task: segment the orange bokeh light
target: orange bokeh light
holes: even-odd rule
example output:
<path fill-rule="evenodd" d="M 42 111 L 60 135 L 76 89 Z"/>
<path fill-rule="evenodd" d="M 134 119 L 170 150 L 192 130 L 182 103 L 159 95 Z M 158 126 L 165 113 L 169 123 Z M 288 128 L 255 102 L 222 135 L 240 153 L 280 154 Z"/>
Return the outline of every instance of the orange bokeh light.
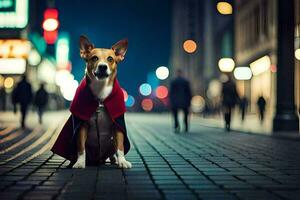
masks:
<path fill-rule="evenodd" d="M 141 103 L 141 105 L 143 109 L 143 110 L 147 111 L 151 111 L 153 107 L 153 103 L 151 99 L 143 99 Z"/>
<path fill-rule="evenodd" d="M 195 41 L 191 40 L 186 40 L 183 44 L 183 49 L 188 53 L 192 53 L 196 51 L 197 47 L 197 45 Z"/>
<path fill-rule="evenodd" d="M 166 98 L 168 95 L 168 91 L 167 87 L 163 86 L 159 86 L 158 88 L 157 86 L 156 93 L 157 98 L 162 99 Z"/>

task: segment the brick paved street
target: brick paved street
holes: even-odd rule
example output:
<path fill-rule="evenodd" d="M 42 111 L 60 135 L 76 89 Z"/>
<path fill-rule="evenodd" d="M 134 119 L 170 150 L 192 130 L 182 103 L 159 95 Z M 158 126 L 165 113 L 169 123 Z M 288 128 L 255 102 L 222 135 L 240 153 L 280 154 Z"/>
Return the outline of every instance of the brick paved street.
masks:
<path fill-rule="evenodd" d="M 68 162 L 48 151 L 58 131 L 61 124 L 57 124 L 57 128 L 50 125 L 48 129 L 38 126 L 24 133 L 10 126 L 0 129 L 0 175 L 0 199 L 152 199 L 273 199 L 300 199 L 300 141 L 283 139 L 235 132 L 227 133 L 220 129 L 210 128 L 199 125 L 196 120 L 192 120 L 191 133 L 172 134 L 171 121 L 169 115 L 147 114 L 127 114 L 127 121 L 128 131 L 132 145 L 132 149 L 127 157 L 133 164 L 133 168 L 129 170 L 122 170 L 114 166 L 88 167 L 82 170 L 78 169 L 66 169 Z"/>

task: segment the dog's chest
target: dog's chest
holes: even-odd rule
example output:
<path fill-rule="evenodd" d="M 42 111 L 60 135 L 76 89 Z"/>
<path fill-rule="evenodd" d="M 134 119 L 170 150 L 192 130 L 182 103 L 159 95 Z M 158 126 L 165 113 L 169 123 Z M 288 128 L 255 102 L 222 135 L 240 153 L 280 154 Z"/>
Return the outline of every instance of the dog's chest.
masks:
<path fill-rule="evenodd" d="M 115 140 L 113 129 L 113 122 L 104 106 L 99 106 L 96 111 L 93 115 L 88 122 L 89 127 L 88 130 L 88 135 L 86 145 L 86 149 L 87 157 L 90 163 L 96 163 L 100 161 L 102 162 L 115 153 L 115 148 L 114 144 L 115 144 L 114 140 Z"/>
<path fill-rule="evenodd" d="M 113 86 L 112 88 L 112 85 L 107 85 L 105 86 L 104 86 L 102 90 L 99 92 L 97 97 L 101 100 L 103 101 L 105 99 L 111 94 Z"/>

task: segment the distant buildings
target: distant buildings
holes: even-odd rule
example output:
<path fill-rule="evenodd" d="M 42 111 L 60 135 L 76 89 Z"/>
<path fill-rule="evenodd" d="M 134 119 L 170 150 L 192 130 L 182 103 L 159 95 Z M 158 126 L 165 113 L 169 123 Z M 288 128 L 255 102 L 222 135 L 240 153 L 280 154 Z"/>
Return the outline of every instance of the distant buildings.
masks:
<path fill-rule="evenodd" d="M 220 74 L 218 67 L 218 60 L 222 57 L 233 57 L 233 19 L 232 15 L 223 15 L 219 14 L 216 8 L 218 0 L 190 0 L 186 1 L 178 0 L 173 0 L 172 11 L 171 50 L 170 65 L 171 71 L 171 75 L 179 68 L 183 69 L 190 80 L 192 84 L 193 94 L 198 95 L 205 96 L 209 83 L 214 79 L 218 79 Z M 183 42 L 189 39 L 194 40 L 197 45 L 197 50 L 193 53 L 188 53 L 183 50 Z"/>
<path fill-rule="evenodd" d="M 203 40 L 203 31 L 202 26 L 203 22 L 201 16 L 202 1 L 194 0 L 185 1 L 179 0 L 173 0 L 172 10 L 171 49 L 170 65 L 171 71 L 171 77 L 175 72 L 179 68 L 183 70 L 192 83 L 192 88 L 194 93 L 204 93 L 203 81 L 203 63 L 201 63 L 203 55 L 200 53 L 203 53 L 203 45 L 201 45 Z M 184 51 L 183 46 L 184 41 L 189 39 L 194 40 L 197 45 L 197 50 L 193 53 L 188 53 Z"/>
<path fill-rule="evenodd" d="M 290 97 L 278 99 L 276 90 L 283 91 L 283 86 L 287 88 L 293 88 L 287 85 L 295 86 L 295 104 L 299 113 L 300 107 L 300 61 L 295 58 L 295 64 L 294 68 L 289 68 L 291 62 L 284 62 L 279 69 L 277 53 L 278 46 L 277 41 L 280 40 L 280 44 L 285 44 L 286 34 L 279 39 L 277 34 L 278 28 L 278 8 L 283 13 L 290 9 L 292 5 L 291 1 L 275 0 L 242 0 L 226 1 L 233 5 L 233 15 L 221 15 L 216 11 L 217 0 L 203 0 L 203 1 L 191 0 L 187 1 L 173 0 L 172 34 L 170 68 L 174 71 L 179 68 L 183 68 L 191 81 L 194 94 L 206 96 L 206 91 L 210 82 L 214 79 L 219 79 L 220 72 L 217 64 L 219 59 L 225 57 L 233 58 L 235 62 L 236 67 L 243 66 L 250 67 L 253 74 L 252 80 L 242 81 L 237 81 L 237 85 L 240 96 L 247 96 L 251 103 L 250 108 L 252 112 L 256 112 L 256 102 L 259 96 L 263 95 L 267 101 L 267 112 L 270 120 L 275 116 L 276 106 L 278 112 L 278 101 L 281 107 L 291 109 L 282 112 L 294 112 L 292 107 L 294 103 Z M 298 49 L 298 55 L 300 52 L 300 0 L 294 0 L 295 18 L 295 50 Z M 182 48 L 182 44 L 187 39 L 192 39 L 196 41 L 198 46 L 197 51 L 191 54 L 185 53 Z M 278 69 L 294 73 L 295 77 L 295 82 L 287 77 L 278 72 Z M 280 60 L 285 60 L 285 56 L 291 61 L 291 50 L 288 54 L 285 50 L 279 55 L 283 55 Z M 278 3 L 282 3 L 289 8 L 283 11 L 282 7 L 277 7 Z M 277 83 L 278 80 L 287 80 L 282 83 L 278 88 Z M 286 23 L 292 20 L 282 20 Z M 285 47 L 280 50 L 287 49 Z M 293 95 L 292 92 L 287 93 Z"/>
<path fill-rule="evenodd" d="M 276 100 L 276 88 L 277 66 L 277 1 L 271 0 L 235 0 L 235 58 L 236 66 L 250 66 L 254 71 L 252 79 L 248 81 L 238 81 L 238 87 L 240 94 L 247 96 L 252 102 L 251 110 L 255 112 L 255 104 L 258 96 L 263 95 L 268 101 L 268 109 L 270 116 L 274 115 Z M 295 0 L 295 16 L 296 20 L 295 29 L 295 48 L 299 48 L 300 24 L 300 0 Z M 295 60 L 295 97 L 298 110 L 300 105 L 300 78 L 299 61 Z"/>

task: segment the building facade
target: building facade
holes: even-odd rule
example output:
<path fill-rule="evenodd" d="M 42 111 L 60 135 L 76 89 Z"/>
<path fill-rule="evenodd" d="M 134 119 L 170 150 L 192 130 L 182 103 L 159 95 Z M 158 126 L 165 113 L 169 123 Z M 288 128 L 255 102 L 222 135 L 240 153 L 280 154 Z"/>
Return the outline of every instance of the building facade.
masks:
<path fill-rule="evenodd" d="M 202 42 L 201 35 L 202 37 L 201 26 L 202 23 L 200 14 L 201 6 L 201 2 L 197 0 L 187 0 L 189 1 L 174 0 L 172 6 L 172 17 L 171 54 L 169 64 L 171 71 L 171 76 L 175 76 L 174 75 L 177 69 L 182 69 L 192 84 L 192 89 L 194 94 L 203 94 L 204 90 L 203 83 L 203 77 L 201 60 L 202 56 L 201 51 L 202 51 L 201 44 Z M 188 53 L 183 50 L 183 43 L 187 40 L 192 40 L 196 42 L 197 46 L 196 51 L 192 53 Z"/>
<path fill-rule="evenodd" d="M 251 100 L 251 111 L 256 112 L 256 102 L 259 96 L 263 95 L 267 102 L 267 112 L 271 118 L 274 114 L 276 102 L 276 90 L 277 42 L 277 1 L 271 0 L 240 0 L 235 2 L 235 56 L 236 66 L 249 66 L 253 73 L 252 79 L 248 81 L 239 81 L 237 83 L 240 94 L 244 95 Z M 295 98 L 298 110 L 299 110 L 300 100 L 300 79 L 299 60 L 295 60 Z M 299 25 L 300 13 L 299 0 L 295 0 L 295 47 L 299 41 Z"/>

